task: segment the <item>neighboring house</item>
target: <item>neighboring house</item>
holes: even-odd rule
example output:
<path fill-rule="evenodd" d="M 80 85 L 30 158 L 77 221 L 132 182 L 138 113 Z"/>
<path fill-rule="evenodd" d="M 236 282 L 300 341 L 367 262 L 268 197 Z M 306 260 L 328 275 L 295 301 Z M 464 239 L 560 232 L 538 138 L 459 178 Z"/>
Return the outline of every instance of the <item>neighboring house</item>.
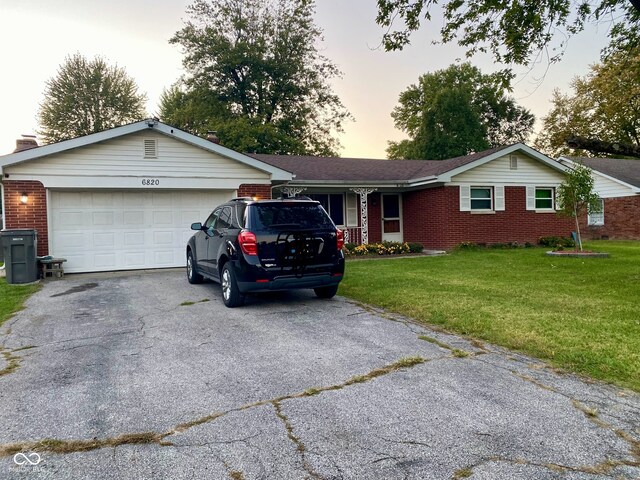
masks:
<path fill-rule="evenodd" d="M 185 246 L 191 234 L 190 223 L 204 221 L 215 206 L 235 196 L 255 196 L 270 197 L 272 186 L 293 179 L 290 173 L 201 138 L 150 119 L 87 136 L 26 150 L 0 157 L 5 228 L 34 228 L 38 230 L 38 255 L 50 254 L 66 258 L 65 271 L 74 272 L 103 271 L 181 266 L 185 264 Z"/>
<path fill-rule="evenodd" d="M 345 227 L 350 241 L 356 243 L 387 241 L 421 242 L 428 249 L 450 249 L 463 242 L 486 244 L 514 242 L 535 244 L 541 236 L 568 236 L 572 229 L 571 220 L 555 215 L 555 189 L 564 179 L 566 166 L 522 144 L 517 144 L 443 161 L 407 160 L 377 160 L 266 155 L 251 155 L 257 159 L 294 173 L 295 178 L 282 189 L 289 193 L 302 193 L 322 202 L 336 223 Z"/>
<path fill-rule="evenodd" d="M 403 241 L 418 242 L 431 249 L 449 249 L 465 241 L 483 244 L 536 242 L 540 236 L 559 235 L 567 237 L 573 228 L 570 219 L 555 216 L 555 188 L 561 183 L 567 167 L 522 144 L 518 144 L 444 161 L 402 161 L 259 155 L 244 155 L 152 119 L 81 137 L 0 157 L 4 228 L 34 228 L 38 230 L 38 255 L 50 254 L 68 259 L 64 271 L 75 272 L 122 270 L 183 266 L 190 223 L 205 220 L 215 206 L 235 196 L 252 196 L 262 198 L 302 192 L 321 201 L 336 223 L 345 228 L 351 242 Z"/>
<path fill-rule="evenodd" d="M 594 188 L 600 197 L 602 207 L 600 212 L 591 212 L 580 219 L 581 232 L 585 238 L 598 239 L 623 239 L 640 240 L 640 160 L 600 158 L 561 157 L 560 161 L 569 167 L 576 163 L 581 163 L 593 170 Z"/>

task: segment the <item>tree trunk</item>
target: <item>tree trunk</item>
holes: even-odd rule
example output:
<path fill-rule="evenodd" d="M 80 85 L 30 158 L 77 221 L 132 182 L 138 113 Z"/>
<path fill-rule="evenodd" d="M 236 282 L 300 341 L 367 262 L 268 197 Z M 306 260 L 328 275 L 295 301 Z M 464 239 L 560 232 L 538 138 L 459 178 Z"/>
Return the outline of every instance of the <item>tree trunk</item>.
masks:
<path fill-rule="evenodd" d="M 576 206 L 574 204 L 574 214 L 576 226 L 576 240 L 580 251 L 582 252 L 583 248 L 582 246 L 581 235 L 579 224 L 579 219 Z"/>
<path fill-rule="evenodd" d="M 623 156 L 640 158 L 640 146 L 629 144 L 608 142 L 597 139 L 571 135 L 565 141 L 566 145 L 572 148 L 586 150 L 593 153 L 606 153 Z M 640 3 L 640 0 L 635 0 L 639 3 Z"/>

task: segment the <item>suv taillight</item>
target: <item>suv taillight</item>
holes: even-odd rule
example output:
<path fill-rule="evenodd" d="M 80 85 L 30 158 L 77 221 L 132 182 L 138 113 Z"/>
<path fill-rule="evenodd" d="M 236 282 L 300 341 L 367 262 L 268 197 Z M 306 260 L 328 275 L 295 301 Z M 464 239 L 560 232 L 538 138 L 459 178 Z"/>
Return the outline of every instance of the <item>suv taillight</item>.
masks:
<path fill-rule="evenodd" d="M 336 230 L 337 244 L 337 249 L 340 250 L 343 248 L 344 244 L 344 233 L 342 230 L 338 229 Z"/>
<path fill-rule="evenodd" d="M 248 255 L 257 255 L 257 240 L 255 234 L 249 231 L 244 230 L 239 233 L 238 237 L 238 241 L 242 251 Z"/>

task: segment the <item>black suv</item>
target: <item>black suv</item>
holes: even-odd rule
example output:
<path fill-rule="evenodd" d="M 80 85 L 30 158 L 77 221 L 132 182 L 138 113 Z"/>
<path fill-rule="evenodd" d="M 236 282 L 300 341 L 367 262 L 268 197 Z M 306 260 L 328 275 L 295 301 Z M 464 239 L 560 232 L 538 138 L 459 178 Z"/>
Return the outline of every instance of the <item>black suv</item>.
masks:
<path fill-rule="evenodd" d="M 223 300 L 227 308 L 242 305 L 246 293 L 306 288 L 313 289 L 319 298 L 330 298 L 335 295 L 344 272 L 343 232 L 338 229 L 320 204 L 305 197 L 296 197 L 292 199 L 268 200 L 253 200 L 249 198 L 234 199 L 216 208 L 204 224 L 194 223 L 190 227 L 197 232 L 190 238 L 186 250 L 188 279 L 190 283 L 199 283 L 206 277 L 221 283 Z"/>

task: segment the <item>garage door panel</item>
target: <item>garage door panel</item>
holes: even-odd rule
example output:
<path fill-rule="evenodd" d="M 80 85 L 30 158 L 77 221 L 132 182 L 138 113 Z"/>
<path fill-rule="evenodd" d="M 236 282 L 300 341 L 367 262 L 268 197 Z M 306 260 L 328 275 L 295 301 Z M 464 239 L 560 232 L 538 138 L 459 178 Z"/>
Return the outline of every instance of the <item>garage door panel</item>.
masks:
<path fill-rule="evenodd" d="M 100 271 L 183 266 L 186 243 L 193 233 L 190 229 L 191 223 L 205 220 L 214 208 L 233 196 L 234 191 L 202 192 L 177 191 L 141 192 L 77 192 L 51 191 L 51 229 L 50 254 L 68 259 L 64 271 L 75 272 Z"/>
<path fill-rule="evenodd" d="M 115 233 L 107 233 L 104 232 L 100 233 L 93 233 L 93 245 L 95 249 L 104 248 L 115 248 L 116 244 L 115 237 L 116 237 Z"/>

